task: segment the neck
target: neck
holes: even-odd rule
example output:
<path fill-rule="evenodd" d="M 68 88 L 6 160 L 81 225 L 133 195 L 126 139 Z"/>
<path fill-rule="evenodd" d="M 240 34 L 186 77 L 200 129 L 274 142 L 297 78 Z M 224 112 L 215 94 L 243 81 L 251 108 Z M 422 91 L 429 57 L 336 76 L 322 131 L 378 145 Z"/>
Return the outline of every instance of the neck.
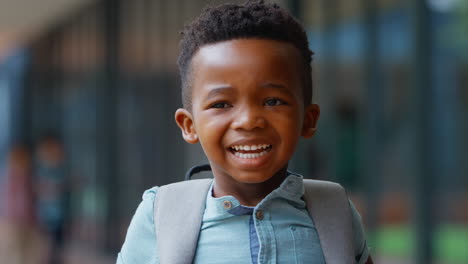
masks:
<path fill-rule="evenodd" d="M 242 205 L 254 207 L 264 198 L 270 193 L 274 190 L 279 187 L 287 175 L 287 166 L 276 173 L 271 178 L 264 182 L 258 183 L 241 183 L 234 180 L 233 178 L 229 178 L 229 180 L 215 180 L 213 188 L 213 196 L 217 198 L 220 197 L 230 195 L 235 197 Z"/>

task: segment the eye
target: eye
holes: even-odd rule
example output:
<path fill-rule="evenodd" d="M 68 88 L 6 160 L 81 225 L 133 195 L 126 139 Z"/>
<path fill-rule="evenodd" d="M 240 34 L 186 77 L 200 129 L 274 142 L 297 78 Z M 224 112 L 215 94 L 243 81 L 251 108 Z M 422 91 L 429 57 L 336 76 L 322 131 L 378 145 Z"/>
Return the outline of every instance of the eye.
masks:
<path fill-rule="evenodd" d="M 217 102 L 219 103 L 215 103 L 210 106 L 210 108 L 226 108 L 231 107 L 231 105 L 225 102 Z"/>
<path fill-rule="evenodd" d="M 265 105 L 270 106 L 277 106 L 285 104 L 285 102 L 277 98 L 270 98 L 265 101 Z"/>

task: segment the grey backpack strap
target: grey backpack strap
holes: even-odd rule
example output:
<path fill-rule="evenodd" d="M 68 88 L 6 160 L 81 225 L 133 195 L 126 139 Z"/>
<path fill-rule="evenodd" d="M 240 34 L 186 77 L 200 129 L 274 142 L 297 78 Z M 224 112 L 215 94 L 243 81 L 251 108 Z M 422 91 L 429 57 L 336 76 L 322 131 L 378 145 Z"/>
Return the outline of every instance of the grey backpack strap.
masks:
<path fill-rule="evenodd" d="M 352 222 L 351 213 L 349 205 L 349 200 L 343 187 L 336 183 L 314 180 L 304 180 L 305 193 L 304 196 L 307 206 L 308 211 L 314 222 L 319 236 L 321 246 L 324 254 L 326 264 L 350 264 L 355 263 L 354 252 Z"/>
<path fill-rule="evenodd" d="M 154 215 L 155 229 L 157 240 L 157 250 L 159 258 L 161 264 L 183 264 L 192 263 L 197 245 L 199 233 L 205 208 L 207 193 L 213 179 L 201 179 L 181 182 L 159 187 L 154 202 Z"/>

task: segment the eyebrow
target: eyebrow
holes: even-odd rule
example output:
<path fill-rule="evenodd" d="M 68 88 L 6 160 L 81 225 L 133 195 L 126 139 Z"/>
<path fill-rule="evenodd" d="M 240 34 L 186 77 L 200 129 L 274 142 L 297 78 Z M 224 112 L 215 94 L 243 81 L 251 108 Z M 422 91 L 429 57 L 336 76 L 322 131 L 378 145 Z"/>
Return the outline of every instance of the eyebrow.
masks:
<path fill-rule="evenodd" d="M 293 94 L 290 89 L 288 89 L 285 85 L 276 83 L 266 82 L 268 83 L 265 83 L 261 86 L 262 88 L 278 90 L 289 95 L 293 96 Z"/>
<path fill-rule="evenodd" d="M 218 95 L 223 95 L 227 93 L 231 93 L 235 92 L 234 88 L 232 86 L 220 84 L 221 85 L 213 85 L 214 88 L 211 89 L 205 97 L 205 100 L 214 97 Z M 261 88 L 268 89 L 277 90 L 281 92 L 282 93 L 287 94 L 291 96 L 295 96 L 294 95 L 285 85 L 276 83 L 275 83 L 268 82 L 261 85 Z"/>
<path fill-rule="evenodd" d="M 208 99 L 216 96 L 220 94 L 223 94 L 233 92 L 234 88 L 228 85 L 215 85 L 213 89 L 211 89 L 205 97 L 205 99 Z"/>

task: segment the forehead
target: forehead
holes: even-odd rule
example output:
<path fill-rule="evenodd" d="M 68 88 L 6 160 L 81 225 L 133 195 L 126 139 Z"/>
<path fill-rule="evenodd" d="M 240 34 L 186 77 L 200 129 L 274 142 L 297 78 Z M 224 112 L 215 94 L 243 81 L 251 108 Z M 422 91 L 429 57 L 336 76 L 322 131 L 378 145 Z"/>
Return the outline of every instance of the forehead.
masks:
<path fill-rule="evenodd" d="M 196 63 L 201 59 L 208 63 L 217 63 L 228 59 L 233 62 L 235 62 L 239 59 L 255 58 L 262 57 L 265 59 L 270 59 L 274 58 L 279 59 L 285 59 L 294 61 L 299 59 L 299 51 L 291 44 L 283 41 L 264 39 L 247 38 L 245 39 L 239 39 L 229 40 L 202 46 L 199 49 L 195 54 L 192 60 Z"/>
<path fill-rule="evenodd" d="M 231 85 L 240 84 L 245 85 L 246 83 L 255 84 L 259 82 L 279 82 L 288 86 L 297 87 L 300 83 L 301 68 L 300 55 L 296 47 L 289 43 L 275 40 L 257 39 L 236 39 L 203 46 L 197 51 L 192 60 L 193 87 L 202 86 L 208 83 L 222 83 Z"/>

